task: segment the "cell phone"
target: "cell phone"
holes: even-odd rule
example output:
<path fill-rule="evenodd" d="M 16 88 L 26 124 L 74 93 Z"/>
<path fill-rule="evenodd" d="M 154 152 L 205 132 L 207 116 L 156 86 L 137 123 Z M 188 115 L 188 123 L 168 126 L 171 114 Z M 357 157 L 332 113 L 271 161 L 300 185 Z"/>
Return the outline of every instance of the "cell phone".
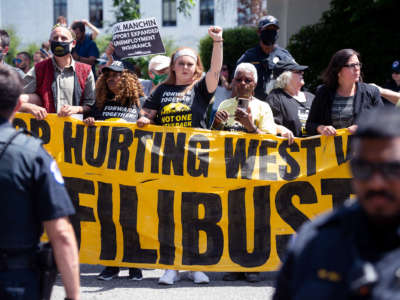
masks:
<path fill-rule="evenodd" d="M 247 109 L 249 104 L 249 99 L 243 98 L 238 98 L 238 107 L 245 109 Z"/>

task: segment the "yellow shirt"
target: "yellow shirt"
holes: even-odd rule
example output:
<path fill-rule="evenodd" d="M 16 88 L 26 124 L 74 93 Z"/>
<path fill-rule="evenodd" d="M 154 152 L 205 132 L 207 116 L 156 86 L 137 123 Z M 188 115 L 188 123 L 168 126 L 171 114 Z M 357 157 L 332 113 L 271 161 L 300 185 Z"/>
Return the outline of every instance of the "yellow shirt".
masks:
<path fill-rule="evenodd" d="M 253 123 L 263 132 L 272 134 L 277 135 L 277 129 L 274 120 L 272 111 L 269 105 L 265 102 L 261 101 L 254 97 L 249 102 L 249 107 L 252 115 Z M 234 120 L 235 112 L 237 108 L 237 98 L 231 98 L 223 101 L 219 106 L 217 111 L 225 110 L 229 115 L 228 120 L 222 124 L 223 126 L 223 130 L 236 131 L 246 131 L 243 125 L 239 122 Z"/>

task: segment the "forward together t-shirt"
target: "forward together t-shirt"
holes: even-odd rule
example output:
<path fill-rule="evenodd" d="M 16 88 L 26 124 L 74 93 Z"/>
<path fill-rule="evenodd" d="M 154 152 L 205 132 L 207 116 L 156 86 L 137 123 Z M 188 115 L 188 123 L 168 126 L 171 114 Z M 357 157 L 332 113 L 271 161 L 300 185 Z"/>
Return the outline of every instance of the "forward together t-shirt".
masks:
<path fill-rule="evenodd" d="M 134 104 L 128 106 L 124 106 L 120 103 L 113 100 L 107 100 L 104 104 L 103 108 L 99 109 L 95 104 L 88 115 L 88 116 L 92 117 L 96 120 L 111 120 L 113 121 L 122 119 L 127 122 L 135 123 L 139 117 L 140 109 Z"/>
<path fill-rule="evenodd" d="M 206 128 L 205 117 L 208 105 L 214 93 L 208 93 L 205 78 L 204 77 L 194 85 L 193 88 L 184 94 L 183 93 L 187 85 L 175 85 L 161 84 L 147 99 L 143 107 L 148 109 L 157 110 L 157 115 L 155 121 L 156 124 L 164 126 L 200 127 Z"/>

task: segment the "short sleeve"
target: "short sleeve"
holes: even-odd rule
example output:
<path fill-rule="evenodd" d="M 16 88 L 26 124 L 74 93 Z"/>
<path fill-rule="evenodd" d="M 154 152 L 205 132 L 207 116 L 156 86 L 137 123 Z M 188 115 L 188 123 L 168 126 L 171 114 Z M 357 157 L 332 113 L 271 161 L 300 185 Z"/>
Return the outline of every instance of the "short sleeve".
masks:
<path fill-rule="evenodd" d="M 255 123 L 256 125 L 261 131 L 275 135 L 277 134 L 277 129 L 276 125 L 274 121 L 274 117 L 272 111 L 270 107 L 267 103 L 259 101 L 259 111 L 257 115 L 259 116 L 258 121 L 256 118 Z"/>
<path fill-rule="evenodd" d="M 36 92 L 36 72 L 34 67 L 32 68 L 31 68 L 25 76 L 23 80 L 24 84 L 24 87 L 23 92 L 27 94 L 31 94 Z"/>
<path fill-rule="evenodd" d="M 204 76 L 195 84 L 194 89 L 195 93 L 199 95 L 199 97 L 200 101 L 208 105 L 214 95 L 215 91 L 211 93 L 208 92 L 206 82 L 206 77 Z"/>
<path fill-rule="evenodd" d="M 150 109 L 158 111 L 160 109 L 161 105 L 161 98 L 162 90 L 164 89 L 164 85 L 160 85 L 149 95 L 143 105 L 143 109 L 144 108 Z"/>
<path fill-rule="evenodd" d="M 33 163 L 34 173 L 34 183 L 37 213 L 38 218 L 42 221 L 47 221 L 75 214 L 75 210 L 64 185 L 64 180 L 55 160 L 41 147 L 40 147 L 35 158 Z"/>

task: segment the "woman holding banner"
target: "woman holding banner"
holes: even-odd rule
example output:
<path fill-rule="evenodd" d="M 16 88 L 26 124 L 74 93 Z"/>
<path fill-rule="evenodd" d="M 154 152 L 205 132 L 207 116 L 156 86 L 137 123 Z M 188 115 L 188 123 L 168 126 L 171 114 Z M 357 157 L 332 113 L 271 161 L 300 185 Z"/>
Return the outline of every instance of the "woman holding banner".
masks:
<path fill-rule="evenodd" d="M 361 68 L 362 64 L 359 60 L 359 53 L 352 49 L 343 49 L 338 51 L 333 55 L 327 68 L 322 75 L 323 80 L 325 84 L 318 88 L 306 124 L 306 130 L 308 135 L 312 135 L 319 134 L 327 136 L 336 135 L 336 129 L 347 128 L 350 133 L 354 133 L 357 128 L 355 122 L 358 116 L 372 107 L 383 105 L 380 95 L 379 90 L 374 86 L 361 82 Z"/>
<path fill-rule="evenodd" d="M 208 105 L 213 96 L 218 85 L 219 75 L 221 70 L 223 57 L 222 50 L 223 43 L 222 32 L 222 28 L 215 26 L 211 26 L 208 30 L 208 34 L 213 40 L 213 48 L 210 69 L 203 77 L 203 67 L 199 55 L 192 49 L 188 47 L 181 47 L 171 55 L 170 72 L 168 78 L 154 90 L 145 103 L 141 112 L 142 116 L 137 122 L 138 127 L 142 127 L 151 123 L 166 126 L 172 126 L 195 127 L 207 128 L 205 118 Z M 177 270 L 166 270 L 162 277 L 158 280 L 160 284 L 172 285 L 175 281 L 179 280 L 179 275 Z M 208 283 L 209 279 L 207 275 L 198 271 L 189 273 L 190 278 L 196 283 Z"/>
<path fill-rule="evenodd" d="M 94 125 L 95 120 L 116 120 L 134 123 L 138 120 L 141 105 L 140 100 L 144 95 L 141 84 L 136 76 L 123 68 L 122 62 L 118 61 L 114 61 L 111 65 L 104 67 L 101 74 L 96 83 L 96 102 L 83 121 L 88 125 Z M 110 280 L 118 276 L 120 269 L 119 267 L 112 267 L 108 266 L 96 277 L 100 280 Z M 141 269 L 135 268 L 129 268 L 129 274 L 128 279 L 133 280 L 142 280 L 142 275 Z"/>

